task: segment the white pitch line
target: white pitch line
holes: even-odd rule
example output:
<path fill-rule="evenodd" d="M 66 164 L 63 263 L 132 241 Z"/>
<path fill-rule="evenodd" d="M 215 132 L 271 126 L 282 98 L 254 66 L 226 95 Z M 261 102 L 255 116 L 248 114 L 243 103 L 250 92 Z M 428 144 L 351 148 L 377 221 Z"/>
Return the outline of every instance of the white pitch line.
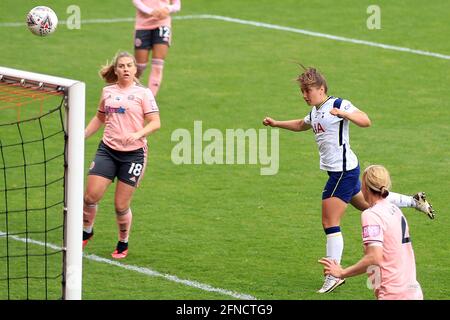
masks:
<path fill-rule="evenodd" d="M 208 15 L 203 15 L 179 16 L 173 17 L 180 19 L 213 19 L 258 27 L 259 27 L 302 34 L 315 37 L 324 38 L 332 40 L 364 45 L 386 49 L 390 50 L 399 51 L 443 59 L 450 60 L 450 55 L 448 55 L 403 47 L 385 44 L 350 38 L 322 33 L 301 29 L 254 21 L 245 20 L 222 16 L 214 15 Z"/>
<path fill-rule="evenodd" d="M 212 19 L 264 28 L 302 34 L 315 37 L 324 38 L 332 40 L 381 48 L 383 49 L 397 51 L 443 59 L 450 60 L 450 55 L 448 55 L 421 50 L 415 49 L 368 41 L 322 33 L 296 28 L 277 25 L 254 21 L 238 19 L 224 16 L 204 14 L 196 15 L 174 16 L 173 19 L 177 20 L 196 19 Z M 110 23 L 133 22 L 135 18 L 115 18 L 113 19 L 92 19 L 82 20 L 80 24 Z M 14 27 L 25 26 L 25 23 L 11 22 L 0 23 L 0 27 Z M 60 21 L 60 24 L 66 24 L 66 21 Z"/>
<path fill-rule="evenodd" d="M 90 260 L 105 263 L 123 268 L 132 271 L 155 277 L 160 277 L 176 283 L 184 284 L 184 285 L 200 289 L 205 291 L 214 292 L 233 297 L 238 299 L 249 300 L 256 300 L 256 298 L 250 295 L 240 293 L 220 288 L 216 288 L 206 284 L 191 280 L 181 279 L 174 275 L 167 274 L 163 274 L 157 271 L 147 268 L 137 266 L 129 265 L 124 264 L 119 262 L 104 258 L 94 255 L 85 255 L 84 253 L 84 257 Z"/>
<path fill-rule="evenodd" d="M 126 264 L 116 261 L 104 258 L 96 255 L 83 253 L 83 257 L 90 260 L 115 266 L 131 271 L 137 272 L 152 277 L 159 277 L 177 283 L 196 288 L 205 291 L 214 292 L 225 295 L 244 300 L 257 300 L 254 296 L 220 288 L 216 288 L 206 284 L 195 281 L 180 278 L 174 275 L 160 273 L 160 272 L 147 268 Z M 45 244 L 44 242 L 39 241 L 28 238 L 22 238 L 14 235 L 10 235 L 9 238 L 14 240 L 48 247 L 55 250 L 62 250 L 62 248 L 50 243 Z M 6 233 L 0 231 L 0 237 L 6 236 Z"/>

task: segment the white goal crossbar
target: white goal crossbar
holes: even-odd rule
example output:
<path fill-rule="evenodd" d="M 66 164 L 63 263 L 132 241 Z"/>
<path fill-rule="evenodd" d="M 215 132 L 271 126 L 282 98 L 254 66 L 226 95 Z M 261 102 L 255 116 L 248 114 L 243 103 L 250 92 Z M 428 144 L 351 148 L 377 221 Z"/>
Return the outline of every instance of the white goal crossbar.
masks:
<path fill-rule="evenodd" d="M 63 299 L 72 300 L 81 300 L 82 274 L 82 243 L 84 175 L 84 137 L 85 115 L 85 83 L 79 81 L 35 73 L 3 67 L 0 66 L 0 81 L 14 80 L 24 83 L 32 83 L 41 87 L 54 87 L 65 91 L 66 95 L 66 99 L 65 104 L 68 111 L 66 117 L 66 124 L 68 135 L 67 147 L 66 202 L 66 218 L 64 246 L 65 251 L 64 276 Z"/>

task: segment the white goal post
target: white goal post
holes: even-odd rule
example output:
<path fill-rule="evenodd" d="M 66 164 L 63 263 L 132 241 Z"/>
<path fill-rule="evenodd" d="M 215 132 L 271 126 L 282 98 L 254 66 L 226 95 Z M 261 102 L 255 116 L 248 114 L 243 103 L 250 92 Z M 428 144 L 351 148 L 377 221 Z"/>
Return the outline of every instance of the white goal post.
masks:
<path fill-rule="evenodd" d="M 64 252 L 65 250 L 63 277 L 65 284 L 63 288 L 63 299 L 72 300 L 81 300 L 82 276 L 82 237 L 83 215 L 84 171 L 84 138 L 85 116 L 85 83 L 79 81 L 30 72 L 3 67 L 0 66 L 0 81 L 19 81 L 19 83 L 26 84 L 30 83 L 39 87 L 52 87 L 65 92 L 66 122 L 65 124 L 68 135 L 67 148 L 66 194 L 65 218 L 66 222 L 65 227 Z"/>

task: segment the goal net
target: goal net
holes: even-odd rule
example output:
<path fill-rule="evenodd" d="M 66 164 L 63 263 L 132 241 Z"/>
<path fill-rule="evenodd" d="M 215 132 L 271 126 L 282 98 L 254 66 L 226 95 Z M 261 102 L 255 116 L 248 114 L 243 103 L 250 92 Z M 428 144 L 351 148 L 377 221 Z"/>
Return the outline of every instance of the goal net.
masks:
<path fill-rule="evenodd" d="M 82 259 L 82 206 L 84 166 L 84 146 L 85 86 L 82 82 L 2 67 L 0 67 L 0 299 L 81 299 Z"/>

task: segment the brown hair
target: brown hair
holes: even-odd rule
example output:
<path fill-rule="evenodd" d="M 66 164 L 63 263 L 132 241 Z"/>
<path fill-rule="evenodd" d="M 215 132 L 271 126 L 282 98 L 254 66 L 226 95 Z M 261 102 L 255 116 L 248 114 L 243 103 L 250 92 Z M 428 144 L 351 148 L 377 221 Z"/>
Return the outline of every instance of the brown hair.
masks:
<path fill-rule="evenodd" d="M 318 72 L 316 68 L 310 67 L 306 68 L 301 64 L 299 65 L 303 68 L 304 72 L 297 77 L 296 81 L 298 81 L 300 85 L 302 91 L 306 91 L 305 90 L 310 88 L 311 87 L 319 88 L 323 85 L 326 94 L 328 90 L 326 80 L 322 74 Z"/>
<path fill-rule="evenodd" d="M 374 193 L 379 194 L 385 199 L 389 194 L 389 190 L 391 187 L 391 180 L 390 175 L 386 168 L 380 165 L 371 165 L 365 169 L 363 174 L 362 179 L 369 190 Z"/>
<path fill-rule="evenodd" d="M 118 60 L 123 57 L 127 57 L 132 58 L 133 62 L 135 66 L 137 65 L 135 57 L 129 53 L 125 51 L 121 51 L 123 52 L 118 52 L 114 57 L 111 63 L 108 63 L 101 68 L 99 72 L 99 75 L 104 79 L 106 83 L 111 84 L 118 82 L 118 78 L 115 72 L 116 67 L 117 69 Z M 139 80 L 138 80 L 135 76 L 134 81 L 140 84 Z"/>

